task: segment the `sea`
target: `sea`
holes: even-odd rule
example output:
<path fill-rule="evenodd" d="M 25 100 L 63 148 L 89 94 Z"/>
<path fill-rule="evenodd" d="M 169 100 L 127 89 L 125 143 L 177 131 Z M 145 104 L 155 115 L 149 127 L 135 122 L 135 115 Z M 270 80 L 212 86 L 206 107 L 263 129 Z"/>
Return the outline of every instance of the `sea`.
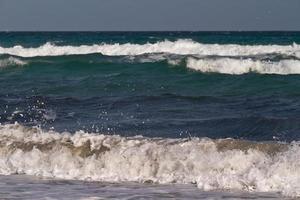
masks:
<path fill-rule="evenodd" d="M 0 32 L 0 200 L 64 200 L 141 199 L 295 199 L 300 197 L 300 32 Z"/>

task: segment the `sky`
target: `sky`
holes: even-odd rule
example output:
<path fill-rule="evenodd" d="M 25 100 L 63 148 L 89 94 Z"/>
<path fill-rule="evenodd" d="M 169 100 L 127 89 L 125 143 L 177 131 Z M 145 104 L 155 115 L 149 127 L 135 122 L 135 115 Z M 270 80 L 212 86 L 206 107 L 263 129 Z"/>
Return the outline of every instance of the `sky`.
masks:
<path fill-rule="evenodd" d="M 296 30 L 300 31 L 300 0 L 0 0 L 0 31 L 251 31 L 274 30 Z"/>

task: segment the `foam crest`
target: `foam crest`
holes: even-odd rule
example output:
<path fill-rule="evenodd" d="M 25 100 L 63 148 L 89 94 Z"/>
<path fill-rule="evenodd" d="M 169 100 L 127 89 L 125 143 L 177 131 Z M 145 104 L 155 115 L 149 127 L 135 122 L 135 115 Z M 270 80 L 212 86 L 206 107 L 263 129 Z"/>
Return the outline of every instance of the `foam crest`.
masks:
<path fill-rule="evenodd" d="M 225 44 L 204 44 L 186 39 L 182 39 L 173 42 L 171 41 L 163 41 L 155 43 L 137 44 L 125 43 L 127 44 L 104 44 L 85 45 L 77 46 L 58 46 L 48 43 L 36 48 L 25 48 L 21 46 L 16 46 L 8 48 L 0 47 L 0 54 L 7 54 L 25 57 L 48 56 L 73 55 L 100 53 L 104 55 L 114 56 L 127 55 L 137 55 L 155 53 L 165 53 L 183 55 L 208 55 L 231 56 L 241 56 L 267 54 L 281 54 L 295 56 L 300 56 L 300 46 L 296 44 L 290 45 L 247 45 Z"/>
<path fill-rule="evenodd" d="M 12 57 L 8 57 L 10 58 L 1 59 L 0 62 L 0 68 L 2 68 L 10 66 L 22 66 L 27 64 L 27 62 L 23 61 L 20 59 Z"/>
<path fill-rule="evenodd" d="M 269 61 L 264 61 L 249 59 L 237 59 L 229 58 L 209 59 L 205 59 L 187 58 L 187 67 L 192 69 L 206 73 L 207 72 L 219 73 L 228 74 L 233 74 L 237 75 L 242 74 L 253 72 L 263 74 L 278 74 L 282 75 L 295 74 L 300 74 L 300 60 L 282 60 L 277 62 Z"/>
<path fill-rule="evenodd" d="M 99 181 L 110 181 L 115 182 L 128 181 L 165 183 L 196 184 L 200 189 L 207 190 L 221 189 L 232 190 L 241 190 L 263 192 L 279 192 L 288 196 L 300 196 L 300 168 L 299 147 L 298 143 L 289 144 L 267 143 L 256 143 L 234 140 L 215 140 L 194 138 L 189 140 L 185 139 L 166 139 L 137 137 L 129 138 L 113 135 L 105 135 L 89 134 L 79 131 L 72 135 L 68 133 L 59 133 L 52 131 L 46 132 L 36 128 L 28 128 L 15 124 L 13 125 L 1 125 L 0 130 L 0 174 L 23 174 L 68 179 Z"/>

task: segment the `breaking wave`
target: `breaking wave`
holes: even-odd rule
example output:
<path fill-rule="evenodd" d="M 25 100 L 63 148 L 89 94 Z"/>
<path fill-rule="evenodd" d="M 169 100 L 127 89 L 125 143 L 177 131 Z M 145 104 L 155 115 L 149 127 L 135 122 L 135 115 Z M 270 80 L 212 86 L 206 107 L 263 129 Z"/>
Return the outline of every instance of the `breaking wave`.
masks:
<path fill-rule="evenodd" d="M 53 131 L 44 131 L 38 128 L 28 128 L 17 124 L 0 126 L 0 174 L 6 175 L 15 174 L 23 174 L 68 179 L 74 179 L 92 181 L 110 181 L 114 182 L 125 181 L 164 183 L 196 184 L 200 189 L 207 190 L 223 189 L 228 190 L 239 190 L 263 192 L 278 192 L 288 196 L 300 196 L 300 159 L 299 155 L 300 147 L 298 142 L 288 144 L 276 143 L 258 143 L 231 139 L 213 140 L 205 138 L 179 139 L 171 139 L 136 137 L 127 138 L 115 135 L 106 135 L 90 134 L 79 131 L 72 135 L 68 132 L 60 133 Z"/>
<path fill-rule="evenodd" d="M 300 60 L 281 60 L 277 62 L 271 61 L 264 61 L 249 59 L 237 59 L 229 58 L 209 59 L 205 59 L 187 58 L 187 66 L 188 68 L 203 72 L 205 73 L 208 72 L 239 75 L 240 74 L 250 73 L 252 72 L 262 74 L 278 74 L 282 75 L 295 74 L 300 74 Z"/>
<path fill-rule="evenodd" d="M 204 44 L 186 39 L 182 39 L 173 42 L 171 41 L 163 41 L 155 43 L 135 44 L 128 43 L 124 44 L 114 43 L 116 44 L 105 44 L 107 43 L 90 45 L 72 46 L 58 46 L 48 43 L 36 48 L 27 48 L 20 46 L 8 47 L 10 48 L 0 47 L 0 54 L 6 54 L 24 57 L 49 56 L 70 55 L 91 54 L 96 53 L 100 53 L 104 55 L 114 56 L 125 55 L 138 55 L 154 53 L 165 53 L 183 55 L 207 55 L 230 56 L 241 56 L 267 54 L 280 54 L 300 57 L 300 46 L 296 44 L 290 45 L 248 45 L 226 44 Z"/>

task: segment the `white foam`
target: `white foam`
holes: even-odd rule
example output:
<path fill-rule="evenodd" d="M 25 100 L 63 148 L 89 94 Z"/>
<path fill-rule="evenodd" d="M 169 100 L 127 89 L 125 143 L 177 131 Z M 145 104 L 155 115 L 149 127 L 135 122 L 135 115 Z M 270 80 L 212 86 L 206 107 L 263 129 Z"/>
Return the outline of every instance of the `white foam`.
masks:
<path fill-rule="evenodd" d="M 188 55 L 192 54 L 203 55 L 237 56 L 241 56 L 267 54 L 271 54 L 275 53 L 280 54 L 296 56 L 300 57 L 300 46 L 296 44 L 290 45 L 248 45 L 226 44 L 204 44 L 186 39 L 182 39 L 173 42 L 171 41 L 163 41 L 155 43 L 137 44 L 125 43 L 127 44 L 96 44 L 92 45 L 70 46 L 57 46 L 50 43 L 47 43 L 39 47 L 33 48 L 25 48 L 21 46 L 16 46 L 8 48 L 0 47 L 0 54 L 9 54 L 24 57 L 47 56 L 72 55 L 99 53 L 105 55 L 113 56 L 124 55 L 137 55 L 153 53 L 166 53 L 182 55 Z"/>
<path fill-rule="evenodd" d="M 191 69 L 197 70 L 203 72 L 210 72 L 228 74 L 243 74 L 247 73 L 252 72 L 263 74 L 279 74 L 283 75 L 294 74 L 300 74 L 300 60 L 282 60 L 278 62 L 254 60 L 250 59 L 235 59 L 229 58 L 209 59 L 205 59 L 187 58 L 187 67 Z"/>
<path fill-rule="evenodd" d="M 167 54 L 161 53 L 159 54 L 148 54 L 142 55 L 128 56 L 124 57 L 127 59 L 124 61 L 127 61 L 135 63 L 154 63 L 158 62 L 165 61 L 170 65 L 176 65 L 174 66 L 181 64 L 182 62 L 185 58 L 184 56 L 171 56 Z"/>
<path fill-rule="evenodd" d="M 221 189 L 266 192 L 279 192 L 288 196 L 300 196 L 300 159 L 299 155 L 300 149 L 298 143 L 290 144 L 286 150 L 271 154 L 255 149 L 242 150 L 236 149 L 221 150 L 217 148 L 217 141 L 206 139 L 195 138 L 190 140 L 178 139 L 152 139 L 140 137 L 128 138 L 116 136 L 89 134 L 82 132 L 78 132 L 73 135 L 68 133 L 46 132 L 39 129 L 30 129 L 17 124 L 0 126 L 0 174 L 22 174 L 69 179 L 101 181 L 136 181 L 140 182 L 151 181 L 158 183 L 175 183 L 186 184 L 195 183 L 200 189 L 207 190 Z M 87 149 L 91 154 L 80 155 L 80 149 Z"/>
<path fill-rule="evenodd" d="M 22 66 L 27 64 L 27 62 L 23 61 L 20 59 L 12 57 L 8 57 L 10 58 L 7 58 L 0 60 L 0 68 L 2 68 L 10 66 Z"/>
<path fill-rule="evenodd" d="M 168 59 L 168 56 L 164 54 L 149 54 L 145 55 L 133 56 L 131 55 L 126 57 L 127 60 L 131 62 L 144 63 L 153 63 L 163 61 Z"/>

